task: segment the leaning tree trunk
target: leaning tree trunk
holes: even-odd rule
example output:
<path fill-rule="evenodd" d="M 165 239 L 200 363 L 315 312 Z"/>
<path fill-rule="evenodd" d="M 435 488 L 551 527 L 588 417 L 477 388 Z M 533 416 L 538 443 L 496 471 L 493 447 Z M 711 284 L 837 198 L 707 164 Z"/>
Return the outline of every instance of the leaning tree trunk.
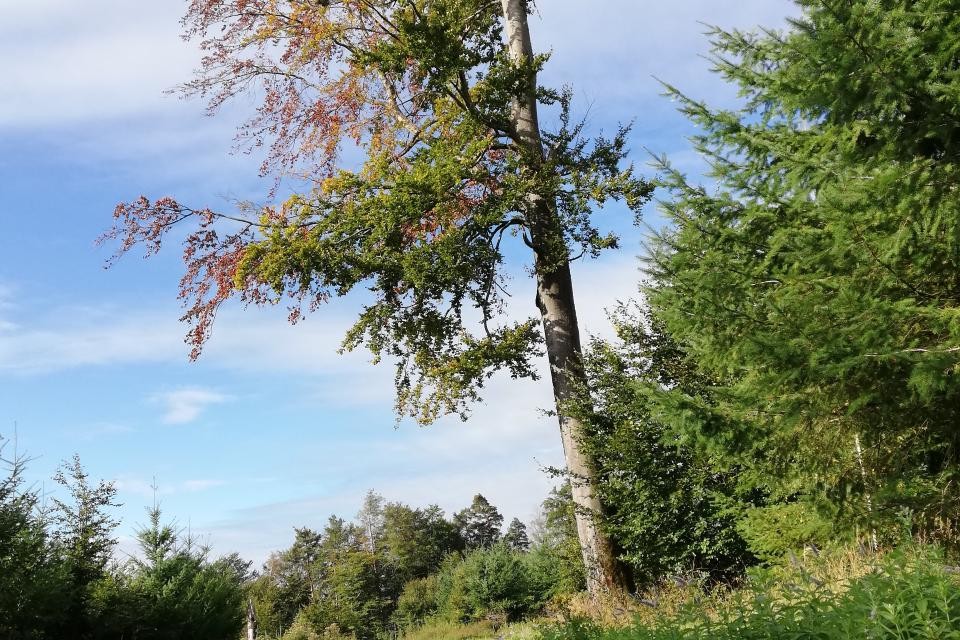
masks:
<path fill-rule="evenodd" d="M 616 556 L 612 542 L 597 526 L 596 518 L 601 512 L 601 504 L 593 491 L 594 471 L 592 462 L 581 446 L 583 426 L 578 419 L 567 414 L 566 408 L 580 386 L 585 387 L 586 377 L 582 366 L 580 337 L 574 300 L 568 252 L 554 202 L 538 194 L 530 194 L 527 205 L 531 242 L 534 248 L 538 306 L 543 320 L 545 340 L 566 462 L 571 481 L 579 540 L 587 573 L 588 592 L 594 596 L 606 591 L 629 589 L 628 574 Z M 539 127 L 536 98 L 536 74 L 531 65 L 526 94 L 515 101 L 512 118 L 518 141 L 531 168 L 536 171 L 545 159 Z M 526 0 L 502 0 L 509 50 L 516 64 L 531 64 L 533 56 L 528 24 Z"/>

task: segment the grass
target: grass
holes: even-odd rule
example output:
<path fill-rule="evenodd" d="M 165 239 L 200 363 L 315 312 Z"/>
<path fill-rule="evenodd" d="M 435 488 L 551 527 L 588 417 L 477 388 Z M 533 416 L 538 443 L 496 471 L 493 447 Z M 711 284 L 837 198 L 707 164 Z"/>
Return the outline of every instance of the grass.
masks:
<path fill-rule="evenodd" d="M 490 621 L 481 621 L 465 624 L 449 622 L 431 622 L 403 636 L 403 640 L 539 640 L 540 636 L 539 625 L 531 622 L 513 624 L 503 628 L 496 629 Z"/>
<path fill-rule="evenodd" d="M 494 637 L 494 630 L 492 624 L 487 621 L 482 621 L 465 624 L 439 621 L 429 623 L 404 635 L 402 640 L 479 640 Z"/>
<path fill-rule="evenodd" d="M 843 550 L 815 557 L 793 558 L 780 566 L 752 571 L 744 584 L 735 590 L 681 589 L 678 602 L 658 602 L 653 592 L 649 610 L 627 626 L 605 626 L 602 621 L 580 618 L 550 625 L 542 631 L 542 640 L 756 640 L 779 639 L 804 640 L 847 640 L 851 638 L 869 638 L 875 640 L 960 640 L 960 575 L 945 565 L 942 555 L 930 548 L 913 547 L 883 555 Z"/>

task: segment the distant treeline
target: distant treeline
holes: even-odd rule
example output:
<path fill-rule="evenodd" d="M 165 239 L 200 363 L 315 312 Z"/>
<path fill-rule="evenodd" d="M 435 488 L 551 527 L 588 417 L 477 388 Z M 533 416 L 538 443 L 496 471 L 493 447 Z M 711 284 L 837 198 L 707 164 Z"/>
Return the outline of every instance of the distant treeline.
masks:
<path fill-rule="evenodd" d="M 516 518 L 505 527 L 501 513 L 481 495 L 475 496 L 470 506 L 448 518 L 438 507 L 416 508 L 388 501 L 370 491 L 353 522 L 332 516 L 323 530 L 297 529 L 293 546 L 270 557 L 261 574 L 250 582 L 249 589 L 262 636 L 292 639 L 320 637 L 369 639 L 395 637 L 430 620 L 464 622 L 486 618 L 506 622 L 540 611 L 550 599 L 583 589 L 584 576 L 569 489 L 558 489 L 546 499 L 531 532 Z"/>

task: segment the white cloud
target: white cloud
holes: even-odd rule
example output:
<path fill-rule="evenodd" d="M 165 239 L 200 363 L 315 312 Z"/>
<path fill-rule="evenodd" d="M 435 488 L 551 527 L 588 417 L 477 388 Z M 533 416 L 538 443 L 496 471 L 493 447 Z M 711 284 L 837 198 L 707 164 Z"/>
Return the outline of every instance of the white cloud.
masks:
<path fill-rule="evenodd" d="M 75 426 L 65 430 L 70 436 L 81 440 L 90 441 L 133 433 L 135 430 L 130 425 L 108 422 L 95 423 L 95 424 Z"/>
<path fill-rule="evenodd" d="M 150 499 L 202 492 L 224 486 L 228 483 L 222 480 L 205 478 L 192 479 L 171 483 L 165 483 L 155 478 L 149 481 L 137 476 L 127 474 L 121 476 L 114 480 L 114 486 L 119 493 L 140 498 L 146 498 Z"/>
<path fill-rule="evenodd" d="M 115 118 L 131 114 L 142 114 L 164 109 L 164 90 L 188 78 L 197 58 L 196 49 L 179 39 L 179 14 L 184 7 L 179 3 L 134 3 L 118 0 L 94 0 L 83 3 L 65 0 L 23 1 L 1 0 L 0 11 L 4 18 L 0 26 L 0 57 L 13 63 L 5 65 L 4 82 L 0 89 L 0 126 L 20 128 L 39 125 L 63 126 L 68 123 Z"/>
<path fill-rule="evenodd" d="M 126 320 L 113 324 L 97 326 L 71 325 L 49 328 L 32 328 L 11 324 L 0 336 L 0 374 L 32 375 L 82 367 L 134 362 L 159 362 L 171 360 L 177 352 L 182 351 L 182 339 L 175 324 L 171 329 L 161 324 L 150 326 Z"/>
<path fill-rule="evenodd" d="M 178 322 L 180 311 L 173 305 L 157 310 L 118 309 L 115 305 L 105 304 L 88 308 L 56 307 L 39 317 L 31 317 L 25 312 L 13 317 L 0 315 L 0 375 L 40 375 L 85 367 L 167 363 L 187 364 L 189 347 L 184 344 L 185 325 Z M 348 324 L 337 314 L 319 314 L 295 326 L 290 326 L 282 316 L 269 310 L 250 309 L 245 311 L 227 310 L 222 313 L 202 357 L 202 364 L 239 371 L 295 371 L 316 373 L 359 369 L 364 366 L 364 357 L 357 355 L 339 358 L 337 349 Z"/>
<path fill-rule="evenodd" d="M 184 388 L 155 394 L 151 397 L 151 401 L 163 405 L 164 411 L 161 421 L 167 424 L 185 424 L 193 422 L 209 407 L 227 402 L 233 399 L 229 396 L 209 389 L 197 388 Z"/>

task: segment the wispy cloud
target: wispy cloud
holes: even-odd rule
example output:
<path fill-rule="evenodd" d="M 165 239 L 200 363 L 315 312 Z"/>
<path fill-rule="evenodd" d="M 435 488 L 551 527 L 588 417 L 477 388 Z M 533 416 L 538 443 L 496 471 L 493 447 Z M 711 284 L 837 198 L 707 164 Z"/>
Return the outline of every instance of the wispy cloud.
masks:
<path fill-rule="evenodd" d="M 186 494 L 198 493 L 224 486 L 228 483 L 222 480 L 206 478 L 190 479 L 172 483 L 165 483 L 156 479 L 146 480 L 141 477 L 130 475 L 124 475 L 114 480 L 114 486 L 119 493 L 147 499 L 176 496 Z"/>
<path fill-rule="evenodd" d="M 135 7 L 124 0 L 94 0 L 85 4 L 65 0 L 32 0 L 28 2 L 3 2 L 4 21 L 0 26 L 0 56 L 17 62 L 5 66 L 5 80 L 0 90 L 0 126 L 63 126 L 68 123 L 121 117 L 164 109 L 163 90 L 188 78 L 197 58 L 196 48 L 185 45 L 178 36 L 180 3 L 137 3 Z"/>
<path fill-rule="evenodd" d="M 101 422 L 93 424 L 71 427 L 64 431 L 71 437 L 86 441 L 90 441 L 133 433 L 135 430 L 131 426 L 124 424 L 108 422 Z"/>
<path fill-rule="evenodd" d="M 280 550 L 292 542 L 294 528 L 303 526 L 322 529 L 329 515 L 334 514 L 350 519 L 357 512 L 366 491 L 372 488 L 383 494 L 389 501 L 401 502 L 416 507 L 437 504 L 449 515 L 468 506 L 473 495 L 481 493 L 497 506 L 508 522 L 513 516 L 529 523 L 536 516 L 539 504 L 557 482 L 529 461 L 477 460 L 462 465 L 458 470 L 424 468 L 419 474 L 392 478 L 390 484 L 376 483 L 375 478 L 363 477 L 351 486 L 322 493 L 308 493 L 294 499 L 256 504 L 233 510 L 220 520 L 193 523 L 197 531 L 208 533 L 218 551 L 238 550 L 243 556 L 256 562 L 264 562 L 271 552 Z"/>
<path fill-rule="evenodd" d="M 207 408 L 231 401 L 232 397 L 210 389 L 198 388 L 184 388 L 155 394 L 149 399 L 163 406 L 163 414 L 160 420 L 166 424 L 186 424 L 196 421 Z"/>
<path fill-rule="evenodd" d="M 0 297 L 0 375 L 34 376 L 87 367 L 120 366 L 134 364 L 187 363 L 189 350 L 182 339 L 187 328 L 176 320 L 180 312 L 173 306 L 157 310 L 117 309 L 112 305 L 80 309 L 69 307 L 54 308 L 41 316 L 26 314 L 4 315 Z M 205 349 L 201 362 L 220 368 L 241 371 L 289 371 L 316 372 L 333 371 L 343 367 L 355 369 L 363 366 L 363 359 L 355 356 L 342 360 L 336 351 L 348 324 L 337 314 L 325 314 L 292 327 L 278 314 L 252 309 L 244 312 L 226 310 L 222 313 L 212 339 Z"/>
<path fill-rule="evenodd" d="M 31 328 L 8 320 L 5 331 L 0 332 L 0 373 L 23 375 L 41 374 L 81 367 L 134 362 L 160 362 L 173 360 L 182 348 L 182 340 L 175 324 L 144 325 L 126 320 L 96 326 L 72 323 L 44 328 Z"/>

